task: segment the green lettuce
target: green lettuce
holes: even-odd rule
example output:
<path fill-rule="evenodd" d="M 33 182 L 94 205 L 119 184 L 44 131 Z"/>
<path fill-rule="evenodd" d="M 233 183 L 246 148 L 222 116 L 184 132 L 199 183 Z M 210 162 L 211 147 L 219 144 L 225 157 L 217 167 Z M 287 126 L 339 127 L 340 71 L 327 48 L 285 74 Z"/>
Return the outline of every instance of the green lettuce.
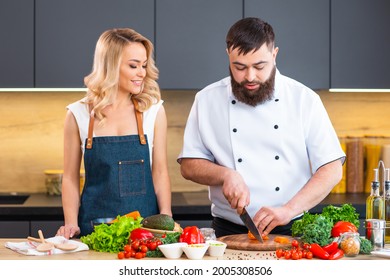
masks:
<path fill-rule="evenodd" d="M 124 245 L 128 244 L 128 240 L 130 235 L 130 232 L 134 229 L 141 227 L 141 222 L 143 218 L 139 216 L 136 220 L 132 217 L 118 216 L 117 221 L 111 224 L 101 224 L 94 227 L 94 231 L 90 234 L 80 238 L 80 241 L 88 245 L 90 249 L 101 252 L 106 252 L 117 253 L 123 250 Z"/>

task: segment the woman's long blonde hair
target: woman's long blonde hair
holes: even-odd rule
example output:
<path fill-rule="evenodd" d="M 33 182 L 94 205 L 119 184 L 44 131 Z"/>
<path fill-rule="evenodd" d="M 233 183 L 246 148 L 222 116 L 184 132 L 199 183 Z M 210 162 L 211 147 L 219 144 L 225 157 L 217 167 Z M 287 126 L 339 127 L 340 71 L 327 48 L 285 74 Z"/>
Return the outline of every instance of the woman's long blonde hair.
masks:
<path fill-rule="evenodd" d="M 100 37 L 97 42 L 94 56 L 94 60 L 92 72 L 84 79 L 85 84 L 88 88 L 85 103 L 92 104 L 95 115 L 103 125 L 105 116 L 102 111 L 106 106 L 111 104 L 117 93 L 118 88 L 121 59 L 123 50 L 126 45 L 130 43 L 137 42 L 143 44 L 146 50 L 148 62 L 146 68 L 146 75 L 144 79 L 143 88 L 142 92 L 133 96 L 129 93 L 129 98 L 134 98 L 139 102 L 139 111 L 145 111 L 154 103 L 158 102 L 161 98 L 160 90 L 157 81 L 159 73 L 154 61 L 153 54 L 154 48 L 152 43 L 146 38 L 132 29 L 128 28 L 118 28 L 105 31 Z"/>

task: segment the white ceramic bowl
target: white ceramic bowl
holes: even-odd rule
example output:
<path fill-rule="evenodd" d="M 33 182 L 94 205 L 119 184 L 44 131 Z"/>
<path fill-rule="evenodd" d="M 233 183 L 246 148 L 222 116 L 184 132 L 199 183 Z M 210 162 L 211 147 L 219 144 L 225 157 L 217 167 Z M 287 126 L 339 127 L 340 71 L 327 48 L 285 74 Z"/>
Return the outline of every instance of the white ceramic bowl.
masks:
<path fill-rule="evenodd" d="M 187 243 L 181 242 L 178 243 L 164 244 L 158 246 L 159 249 L 163 254 L 166 258 L 171 259 L 177 259 L 181 257 L 183 253 L 183 249 L 181 249 L 185 246 L 187 246 Z"/>
<path fill-rule="evenodd" d="M 206 243 L 210 245 L 209 246 L 208 251 L 210 256 L 215 257 L 220 257 L 224 255 L 225 250 L 227 246 L 227 244 L 223 242 L 219 241 L 211 240 L 206 241 Z"/>
<path fill-rule="evenodd" d="M 182 247 L 183 250 L 188 259 L 190 259 L 197 260 L 202 259 L 206 252 L 209 247 L 209 244 L 205 243 L 200 243 L 198 244 L 187 244 L 186 246 Z"/>

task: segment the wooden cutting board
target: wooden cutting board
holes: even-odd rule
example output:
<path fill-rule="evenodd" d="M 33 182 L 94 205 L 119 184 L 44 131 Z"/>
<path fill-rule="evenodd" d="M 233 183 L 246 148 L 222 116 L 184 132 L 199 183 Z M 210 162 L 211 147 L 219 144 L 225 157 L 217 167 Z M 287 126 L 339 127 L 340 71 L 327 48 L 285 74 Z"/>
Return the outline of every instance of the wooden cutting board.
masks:
<path fill-rule="evenodd" d="M 255 251 L 273 251 L 279 248 L 286 249 L 290 248 L 292 244 L 284 244 L 278 243 L 273 241 L 276 236 L 282 236 L 287 238 L 292 241 L 293 239 L 291 236 L 268 234 L 269 239 L 264 241 L 264 243 L 260 243 L 259 241 L 249 239 L 248 234 L 238 234 L 234 235 L 229 235 L 218 238 L 218 240 L 227 243 L 227 248 L 232 249 L 240 250 Z"/>

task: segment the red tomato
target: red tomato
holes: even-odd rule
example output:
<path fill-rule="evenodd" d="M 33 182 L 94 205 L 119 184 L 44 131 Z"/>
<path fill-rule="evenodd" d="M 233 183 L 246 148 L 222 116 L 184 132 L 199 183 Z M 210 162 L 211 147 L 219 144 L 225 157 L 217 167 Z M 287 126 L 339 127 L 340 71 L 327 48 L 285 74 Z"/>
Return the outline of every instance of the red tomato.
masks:
<path fill-rule="evenodd" d="M 141 252 L 137 252 L 136 254 L 135 252 L 135 257 L 136 259 L 140 259 L 144 257 L 143 253 Z"/>
<path fill-rule="evenodd" d="M 136 251 L 132 249 L 129 253 L 130 253 L 130 256 L 134 258 L 136 253 Z"/>
<path fill-rule="evenodd" d="M 275 253 L 276 253 L 276 257 L 278 258 L 282 258 L 284 255 L 284 250 L 282 249 L 277 249 Z"/>
<path fill-rule="evenodd" d="M 128 252 L 131 251 L 132 247 L 131 249 L 131 245 L 127 244 L 124 246 L 124 252 Z"/>
<path fill-rule="evenodd" d="M 156 241 L 154 241 L 148 244 L 150 246 L 148 247 L 150 251 L 152 251 L 156 250 L 157 246 L 158 246 Z"/>
<path fill-rule="evenodd" d="M 299 257 L 299 253 L 296 251 L 295 251 L 291 254 L 291 258 L 294 260 L 297 260 L 301 257 Z"/>
<path fill-rule="evenodd" d="M 120 259 L 124 259 L 125 255 L 124 252 L 118 252 L 117 256 L 119 260 Z"/>
<path fill-rule="evenodd" d="M 285 259 L 290 259 L 291 257 L 291 251 L 285 251 L 284 255 Z"/>
<path fill-rule="evenodd" d="M 306 253 L 306 259 L 312 259 L 313 257 L 313 253 L 309 251 L 309 252 Z"/>
<path fill-rule="evenodd" d="M 292 246 L 297 248 L 298 246 L 299 248 L 299 242 L 298 241 L 294 239 L 291 243 Z"/>
<path fill-rule="evenodd" d="M 298 250 L 297 252 L 300 260 L 301 258 L 302 260 L 303 255 L 303 251 L 302 250 Z"/>
<path fill-rule="evenodd" d="M 349 232 L 358 232 L 358 230 L 356 226 L 350 222 L 343 221 L 339 221 L 335 223 L 331 231 L 332 238 L 333 237 L 339 237 L 342 233 Z"/>
<path fill-rule="evenodd" d="M 129 258 L 131 257 L 131 252 L 124 252 L 124 257 L 128 259 Z"/>
<path fill-rule="evenodd" d="M 146 253 L 148 251 L 148 247 L 146 245 L 142 245 L 139 247 L 139 251 L 143 253 Z"/>
<path fill-rule="evenodd" d="M 132 249 L 136 251 L 138 251 L 140 246 L 140 241 L 138 240 L 136 240 L 132 242 L 131 245 Z"/>

